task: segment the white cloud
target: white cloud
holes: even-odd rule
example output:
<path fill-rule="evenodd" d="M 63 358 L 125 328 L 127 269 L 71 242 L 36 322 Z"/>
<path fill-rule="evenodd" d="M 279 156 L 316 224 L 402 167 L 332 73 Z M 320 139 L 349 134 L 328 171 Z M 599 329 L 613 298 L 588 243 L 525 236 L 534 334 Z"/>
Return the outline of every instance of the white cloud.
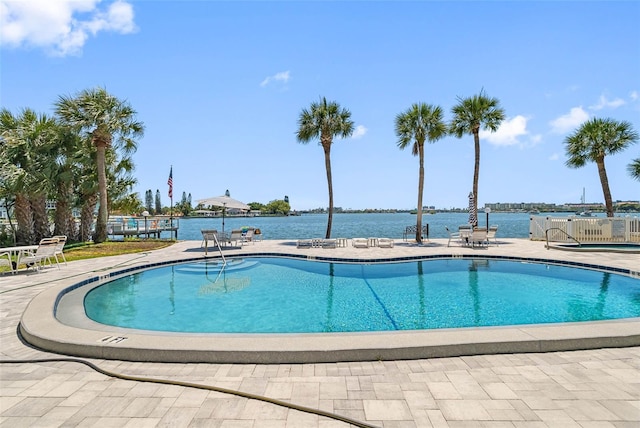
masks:
<path fill-rule="evenodd" d="M 577 127 L 584 122 L 589 119 L 589 114 L 581 107 L 575 107 L 570 110 L 570 112 L 555 119 L 549 122 L 553 132 L 559 134 L 563 134 L 572 130 Z"/>
<path fill-rule="evenodd" d="M 355 139 L 361 138 L 363 136 L 367 133 L 368 129 L 362 125 L 357 125 L 352 135 L 352 138 Z"/>
<path fill-rule="evenodd" d="M 549 158 L 549 160 L 554 161 L 556 161 L 560 159 L 560 155 L 557 153 L 553 153 Z"/>
<path fill-rule="evenodd" d="M 279 81 L 285 83 L 287 83 L 290 78 L 290 71 L 285 71 L 283 72 L 279 72 L 272 76 L 269 76 L 264 79 L 260 84 L 261 87 L 265 87 L 273 81 Z"/>
<path fill-rule="evenodd" d="M 106 7 L 98 8 L 99 0 L 39 0 L 19 1 L 11 0 L 0 3 L 0 39 L 3 45 L 14 48 L 27 47 L 34 47 L 43 48 L 52 55 L 61 56 L 80 54 L 85 43 L 89 36 L 95 36 L 102 31 L 108 31 L 123 34 L 131 33 L 136 30 L 132 5 L 124 0 L 118 0 L 109 3 Z"/>
<path fill-rule="evenodd" d="M 508 146 L 521 144 L 518 138 L 529 134 L 526 128 L 528 119 L 521 114 L 510 119 L 503 121 L 497 131 L 492 133 L 492 132 L 485 130 L 481 130 L 479 135 L 481 139 L 486 139 L 489 143 L 500 146 Z"/>
<path fill-rule="evenodd" d="M 639 94 L 636 90 L 630 92 L 629 96 L 632 101 L 634 101 L 638 100 L 639 96 Z"/>
<path fill-rule="evenodd" d="M 604 94 L 599 97 L 598 103 L 594 105 L 589 107 L 590 109 L 595 110 L 600 110 L 604 108 L 616 108 L 621 106 L 625 104 L 624 100 L 620 98 L 617 98 L 613 100 L 609 100 Z"/>

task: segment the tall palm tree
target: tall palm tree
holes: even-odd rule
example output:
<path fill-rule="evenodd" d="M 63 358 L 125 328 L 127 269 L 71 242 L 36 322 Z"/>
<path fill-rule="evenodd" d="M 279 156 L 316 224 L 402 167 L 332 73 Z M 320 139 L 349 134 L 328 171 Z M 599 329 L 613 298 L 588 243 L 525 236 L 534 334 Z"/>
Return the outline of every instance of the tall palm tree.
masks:
<path fill-rule="evenodd" d="M 604 161 L 605 156 L 614 154 L 624 150 L 630 145 L 638 141 L 639 136 L 629 121 L 618 121 L 608 118 L 593 118 L 585 122 L 572 134 L 565 138 L 565 148 L 568 158 L 565 165 L 572 168 L 580 168 L 588 162 L 596 162 L 604 195 L 607 217 L 614 217 L 613 204 Z"/>
<path fill-rule="evenodd" d="M 637 180 L 640 181 L 640 158 L 638 158 L 634 160 L 633 159 L 632 163 L 627 166 L 627 169 L 630 175 Z"/>
<path fill-rule="evenodd" d="M 450 124 L 450 132 L 458 138 L 466 134 L 472 134 L 474 138 L 475 152 L 475 157 L 473 187 L 475 210 L 477 213 L 478 197 L 478 186 L 480 159 L 480 142 L 479 133 L 482 128 L 487 129 L 492 132 L 495 132 L 505 118 L 505 112 L 500 106 L 499 99 L 488 97 L 482 89 L 479 94 L 466 98 L 457 97 L 458 103 L 451 109 L 454 116 Z"/>
<path fill-rule="evenodd" d="M 412 154 L 419 157 L 419 174 L 416 233 L 416 241 L 422 244 L 422 216 L 424 180 L 424 145 L 425 141 L 434 142 L 443 137 L 447 132 L 447 127 L 443 119 L 443 113 L 441 107 L 429 105 L 424 103 L 415 103 L 406 111 L 397 115 L 395 121 L 395 132 L 399 139 L 397 144 L 400 149 L 404 149 L 413 142 L 412 149 Z"/>
<path fill-rule="evenodd" d="M 324 152 L 325 164 L 328 186 L 329 198 L 328 221 L 326 233 L 326 238 L 329 239 L 331 234 L 333 209 L 333 194 L 330 152 L 334 137 L 338 137 L 347 138 L 353 134 L 354 124 L 350 119 L 351 113 L 335 102 L 328 102 L 324 96 L 320 101 L 311 103 L 310 108 L 302 110 L 298 122 L 297 138 L 299 142 L 305 144 L 314 139 L 319 139 L 319 143 L 322 147 Z"/>
<path fill-rule="evenodd" d="M 144 131 L 143 123 L 135 120 L 136 112 L 127 102 L 122 101 L 108 93 L 105 88 L 96 88 L 82 91 L 74 97 L 61 96 L 56 103 L 56 113 L 65 122 L 89 139 L 96 148 L 96 166 L 98 181 L 99 207 L 95 233 L 93 238 L 95 242 L 104 242 L 107 238 L 108 200 L 107 189 L 106 152 L 113 149 L 123 151 L 126 155 L 135 152 L 137 144 L 135 139 L 142 136 Z"/>

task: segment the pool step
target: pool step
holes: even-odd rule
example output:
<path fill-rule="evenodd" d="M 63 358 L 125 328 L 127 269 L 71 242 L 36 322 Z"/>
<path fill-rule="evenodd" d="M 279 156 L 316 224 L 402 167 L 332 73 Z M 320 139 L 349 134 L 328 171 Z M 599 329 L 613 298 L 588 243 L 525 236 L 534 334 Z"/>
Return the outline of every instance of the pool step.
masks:
<path fill-rule="evenodd" d="M 216 273 L 223 270 L 228 272 L 251 268 L 258 264 L 258 262 L 252 261 L 247 261 L 240 259 L 232 259 L 227 262 L 226 265 L 221 262 L 214 261 L 191 263 L 177 266 L 175 270 L 179 273 L 188 274 L 195 274 L 199 275 L 205 272 L 208 273 Z"/>

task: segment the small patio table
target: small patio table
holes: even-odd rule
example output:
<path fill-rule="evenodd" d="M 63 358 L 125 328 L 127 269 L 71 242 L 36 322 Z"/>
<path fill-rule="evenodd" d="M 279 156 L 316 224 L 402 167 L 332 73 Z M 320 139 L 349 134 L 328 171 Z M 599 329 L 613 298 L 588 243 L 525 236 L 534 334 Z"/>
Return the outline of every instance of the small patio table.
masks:
<path fill-rule="evenodd" d="M 12 273 L 16 273 L 20 264 L 20 258 L 23 252 L 31 252 L 37 250 L 39 246 L 37 245 L 28 245 L 24 246 L 20 246 L 8 247 L 0 248 L 0 254 L 7 254 L 12 261 L 14 257 L 16 258 L 15 265 L 12 263 L 10 267 L 9 267 Z"/>

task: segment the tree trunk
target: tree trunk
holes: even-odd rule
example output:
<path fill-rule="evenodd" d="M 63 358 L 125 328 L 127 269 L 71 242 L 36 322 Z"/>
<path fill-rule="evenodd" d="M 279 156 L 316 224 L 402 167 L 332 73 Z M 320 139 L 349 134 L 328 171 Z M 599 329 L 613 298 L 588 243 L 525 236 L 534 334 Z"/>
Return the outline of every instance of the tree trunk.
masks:
<path fill-rule="evenodd" d="M 93 221 L 93 215 L 97 199 L 96 195 L 92 195 L 90 196 L 86 196 L 84 200 L 85 201 L 81 209 L 81 221 L 80 225 L 79 238 L 81 242 L 89 241 L 91 233 L 91 228 Z"/>
<path fill-rule="evenodd" d="M 106 241 L 107 237 L 107 229 L 106 229 L 108 218 L 108 206 L 107 189 L 106 174 L 105 157 L 106 147 L 101 144 L 97 144 L 97 165 L 98 181 L 99 203 L 98 213 L 93 241 L 96 243 L 100 243 Z"/>
<path fill-rule="evenodd" d="M 474 208 L 476 213 L 479 211 L 477 209 L 478 205 L 478 185 L 479 177 L 480 155 L 480 148 L 479 131 L 479 127 L 475 127 L 473 130 L 475 150 L 475 156 L 474 173 L 473 184 L 474 204 Z M 477 226 L 478 222 L 476 214 L 476 222 L 473 226 Z"/>
<path fill-rule="evenodd" d="M 604 156 L 600 156 L 596 161 L 597 166 L 600 179 L 603 191 L 606 211 L 607 217 L 614 217 L 613 203 L 608 181 L 607 175 L 604 162 Z"/>
<path fill-rule="evenodd" d="M 332 226 L 333 208 L 333 199 L 332 178 L 330 156 L 330 143 L 328 144 L 323 144 L 324 153 L 325 159 L 325 164 L 327 177 L 329 198 L 328 219 L 327 228 L 325 238 L 330 240 Z"/>
<path fill-rule="evenodd" d="M 416 229 L 416 241 L 418 244 L 422 244 L 422 221 L 423 203 L 424 173 L 424 144 L 418 144 L 419 166 L 418 200 L 417 212 Z"/>
<path fill-rule="evenodd" d="M 77 240 L 77 234 L 75 221 L 73 217 L 71 199 L 72 194 L 71 183 L 63 182 L 59 182 L 57 190 L 56 209 L 54 219 L 54 235 L 66 235 L 69 241 L 73 241 Z"/>
<path fill-rule="evenodd" d="M 41 239 L 52 236 L 50 231 L 48 215 L 46 208 L 46 196 L 43 192 L 33 196 L 30 199 L 31 208 L 34 222 L 34 233 L 35 243 L 39 242 Z"/>
<path fill-rule="evenodd" d="M 33 218 L 29 201 L 25 194 L 20 193 L 16 194 L 15 211 L 17 225 L 16 240 L 17 245 L 30 245 L 35 244 Z"/>

